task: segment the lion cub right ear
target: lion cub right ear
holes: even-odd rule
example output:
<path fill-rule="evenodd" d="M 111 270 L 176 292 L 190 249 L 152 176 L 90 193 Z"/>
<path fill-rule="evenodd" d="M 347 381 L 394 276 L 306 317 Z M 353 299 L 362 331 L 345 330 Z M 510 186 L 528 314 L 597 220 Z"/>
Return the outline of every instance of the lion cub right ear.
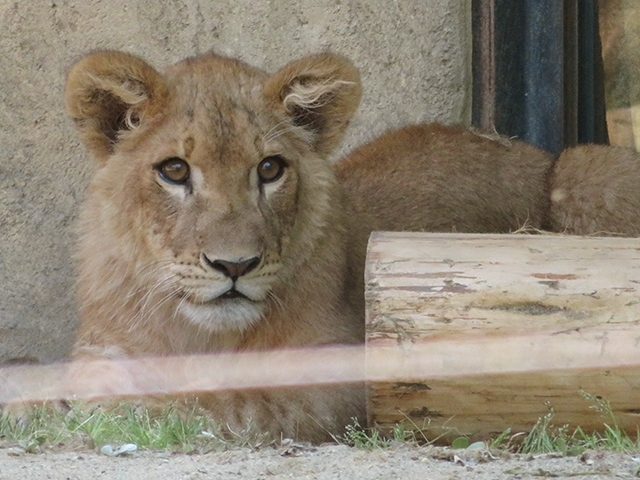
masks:
<path fill-rule="evenodd" d="M 68 75 L 65 97 L 67 113 L 75 122 L 81 138 L 97 159 L 104 158 L 112 154 L 122 135 L 136 128 L 159 113 L 166 102 L 168 95 L 168 88 L 161 74 L 140 58 L 121 52 L 105 51 L 88 55 L 73 65 Z"/>
<path fill-rule="evenodd" d="M 316 151 L 322 154 L 328 154 L 339 144 L 343 137 L 346 129 L 360 102 L 362 91 L 359 71 L 351 62 L 342 56 L 330 53 L 323 53 L 308 56 L 291 62 L 270 77 L 264 86 L 264 93 L 274 109 L 281 111 L 290 118 L 292 123 L 307 132 L 309 142 Z"/>

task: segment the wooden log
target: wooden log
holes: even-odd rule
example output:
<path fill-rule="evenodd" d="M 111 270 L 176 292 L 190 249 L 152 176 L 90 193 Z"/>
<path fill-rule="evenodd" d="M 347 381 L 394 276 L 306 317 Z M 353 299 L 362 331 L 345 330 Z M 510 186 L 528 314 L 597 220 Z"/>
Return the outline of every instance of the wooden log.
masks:
<path fill-rule="evenodd" d="M 609 400 L 619 425 L 635 436 L 640 420 L 640 239 L 616 238 L 589 238 L 552 235 L 501 235 L 373 233 L 370 240 L 366 268 L 366 376 L 369 380 L 368 403 L 369 423 L 389 430 L 399 423 L 435 437 L 443 433 L 487 439 L 509 428 L 512 432 L 529 431 L 552 407 L 554 424 L 600 431 L 613 420 L 599 415 L 581 391 Z M 399 371 L 395 381 L 372 380 L 389 378 L 380 365 Z"/>

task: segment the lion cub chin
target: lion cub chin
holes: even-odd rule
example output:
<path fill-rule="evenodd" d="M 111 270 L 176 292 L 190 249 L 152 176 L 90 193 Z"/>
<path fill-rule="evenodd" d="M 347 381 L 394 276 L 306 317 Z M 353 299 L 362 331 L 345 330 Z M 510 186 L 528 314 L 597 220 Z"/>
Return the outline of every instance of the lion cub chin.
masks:
<path fill-rule="evenodd" d="M 527 223 L 541 227 L 547 207 L 546 178 L 552 157 L 519 142 L 487 138 L 457 127 L 423 125 L 392 132 L 335 165 L 327 157 L 339 143 L 360 101 L 361 87 L 358 71 L 348 60 L 333 54 L 312 55 L 292 62 L 271 75 L 239 61 L 210 53 L 177 63 L 161 73 L 141 59 L 125 53 L 106 51 L 89 55 L 71 67 L 66 90 L 66 107 L 97 166 L 81 216 L 78 283 L 81 319 L 74 358 L 160 356 L 361 343 L 364 336 L 362 277 L 367 237 L 373 229 L 394 229 L 484 232 L 507 232 Z M 340 385 L 202 394 L 198 401 L 229 429 L 241 429 L 248 422 L 275 435 L 318 441 L 340 432 L 354 418 L 365 421 L 363 385 Z M 96 381 L 110 376 L 97 374 Z"/>

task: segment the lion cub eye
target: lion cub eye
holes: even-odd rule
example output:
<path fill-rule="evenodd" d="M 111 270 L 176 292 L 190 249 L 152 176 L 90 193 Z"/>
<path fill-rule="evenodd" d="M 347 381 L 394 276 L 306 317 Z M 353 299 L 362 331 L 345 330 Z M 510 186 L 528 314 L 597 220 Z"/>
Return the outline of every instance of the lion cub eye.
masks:
<path fill-rule="evenodd" d="M 283 174 L 287 166 L 286 160 L 278 155 L 270 156 L 265 158 L 258 164 L 257 171 L 261 183 L 271 183 L 277 181 Z"/>
<path fill-rule="evenodd" d="M 165 181 L 172 184 L 184 184 L 188 181 L 190 173 L 190 168 L 188 163 L 184 160 L 178 157 L 170 157 L 157 164 L 155 167 L 160 177 Z"/>

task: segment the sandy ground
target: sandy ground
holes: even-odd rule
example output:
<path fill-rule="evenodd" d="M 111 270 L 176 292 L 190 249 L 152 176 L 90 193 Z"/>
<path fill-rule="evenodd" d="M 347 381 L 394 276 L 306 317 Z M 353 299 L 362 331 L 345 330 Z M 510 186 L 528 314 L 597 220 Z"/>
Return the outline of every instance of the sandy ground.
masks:
<path fill-rule="evenodd" d="M 0 480 L 33 480 L 37 479 L 86 480 L 102 479 L 123 480 L 189 480 L 239 478 L 264 479 L 438 479 L 466 479 L 489 480 L 537 478 L 606 479 L 636 478 L 636 471 L 639 465 L 631 454 L 588 452 L 579 457 L 560 457 L 552 455 L 525 456 L 501 453 L 497 456 L 486 451 L 455 450 L 433 447 L 422 448 L 400 445 L 384 450 L 364 451 L 341 445 L 325 445 L 317 447 L 295 445 L 284 448 L 265 448 L 258 451 L 239 449 L 207 454 L 173 454 L 165 452 L 143 452 L 121 457 L 111 457 L 95 451 L 52 452 L 29 454 L 12 447 L 0 447 Z"/>

